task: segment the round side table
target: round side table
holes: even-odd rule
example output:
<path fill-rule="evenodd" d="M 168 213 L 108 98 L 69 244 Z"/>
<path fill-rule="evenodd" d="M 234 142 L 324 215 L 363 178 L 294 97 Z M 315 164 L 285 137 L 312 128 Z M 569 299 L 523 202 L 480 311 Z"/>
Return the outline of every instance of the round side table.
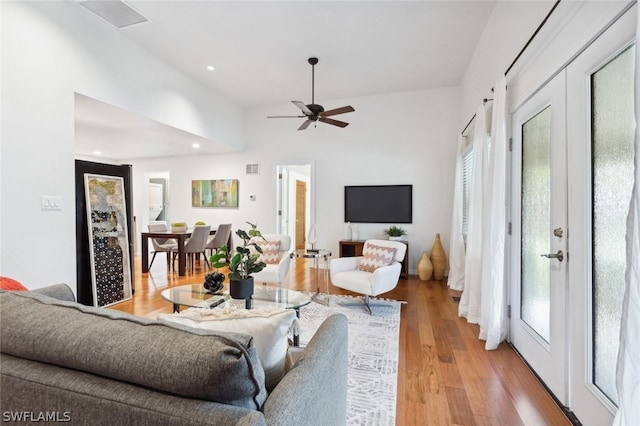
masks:
<path fill-rule="evenodd" d="M 313 259 L 313 268 L 315 271 L 315 284 L 317 291 L 312 297 L 312 300 L 325 305 L 329 306 L 330 296 L 328 286 L 328 259 L 332 254 L 329 250 L 321 249 L 299 249 L 292 253 L 292 257 L 294 256 L 301 258 L 308 258 Z M 325 290 L 324 294 L 320 292 L 319 273 L 320 275 L 319 266 L 320 259 L 323 261 L 323 278 Z"/>

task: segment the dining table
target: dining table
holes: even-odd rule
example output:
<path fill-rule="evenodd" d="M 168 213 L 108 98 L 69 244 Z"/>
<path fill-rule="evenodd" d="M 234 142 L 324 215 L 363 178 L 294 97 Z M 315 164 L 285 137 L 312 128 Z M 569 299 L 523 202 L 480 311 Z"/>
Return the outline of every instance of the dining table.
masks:
<path fill-rule="evenodd" d="M 193 230 L 188 228 L 186 231 L 178 232 L 174 232 L 170 230 L 164 231 L 154 231 L 156 232 L 147 231 L 141 233 L 142 253 L 142 273 L 148 273 L 149 269 L 149 238 L 176 239 L 178 250 L 178 276 L 185 276 L 186 272 L 186 262 L 185 243 L 191 235 Z M 215 234 L 217 227 L 212 227 L 210 232 L 211 236 Z M 231 236 L 230 236 L 228 244 L 231 244 Z"/>

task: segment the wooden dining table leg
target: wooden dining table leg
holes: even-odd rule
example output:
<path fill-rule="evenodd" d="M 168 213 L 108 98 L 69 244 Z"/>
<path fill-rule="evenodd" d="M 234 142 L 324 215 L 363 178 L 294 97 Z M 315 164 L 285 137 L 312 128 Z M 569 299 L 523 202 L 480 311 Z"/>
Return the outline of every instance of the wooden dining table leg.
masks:
<path fill-rule="evenodd" d="M 184 276 L 186 273 L 186 260 L 185 247 L 186 235 L 180 235 L 178 239 L 178 272 L 179 276 Z"/>

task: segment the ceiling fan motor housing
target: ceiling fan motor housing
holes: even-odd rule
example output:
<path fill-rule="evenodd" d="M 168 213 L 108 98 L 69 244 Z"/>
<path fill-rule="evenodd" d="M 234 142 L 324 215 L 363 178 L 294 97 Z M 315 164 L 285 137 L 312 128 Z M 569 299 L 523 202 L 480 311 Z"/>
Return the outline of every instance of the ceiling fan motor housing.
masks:
<path fill-rule="evenodd" d="M 323 106 L 316 104 L 308 104 L 307 106 L 309 109 L 313 114 L 313 116 L 309 116 L 307 117 L 313 121 L 315 121 L 318 119 L 318 115 L 323 112 L 324 112 L 324 110 Z"/>

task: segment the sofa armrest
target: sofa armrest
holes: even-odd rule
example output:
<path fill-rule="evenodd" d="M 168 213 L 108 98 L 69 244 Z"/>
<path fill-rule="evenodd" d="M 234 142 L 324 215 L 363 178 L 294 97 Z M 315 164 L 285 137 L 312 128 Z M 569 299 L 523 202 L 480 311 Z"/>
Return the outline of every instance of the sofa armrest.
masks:
<path fill-rule="evenodd" d="M 305 349 L 302 355 L 274 389 L 263 406 L 263 411 L 269 424 L 286 425 L 293 424 L 316 425 L 346 425 L 348 354 L 348 341 L 347 318 L 341 314 L 334 314 L 327 318 L 318 329 Z"/>
<path fill-rule="evenodd" d="M 60 284 L 52 285 L 46 287 L 35 289 L 30 291 L 30 293 L 35 293 L 43 295 L 54 298 L 59 300 L 66 301 L 75 302 L 75 296 L 73 292 L 69 286 L 63 283 Z"/>
<path fill-rule="evenodd" d="M 356 257 L 345 257 L 333 259 L 330 262 L 330 271 L 332 276 L 339 273 L 349 271 L 356 270 L 363 258 L 361 255 Z"/>

